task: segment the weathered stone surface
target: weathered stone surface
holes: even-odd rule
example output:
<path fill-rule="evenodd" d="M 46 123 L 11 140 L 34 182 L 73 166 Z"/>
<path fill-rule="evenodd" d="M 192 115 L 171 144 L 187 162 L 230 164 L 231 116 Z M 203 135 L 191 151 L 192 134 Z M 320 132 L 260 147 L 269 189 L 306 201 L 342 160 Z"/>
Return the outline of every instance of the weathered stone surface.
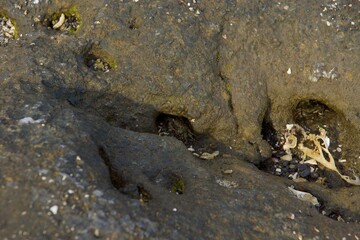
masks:
<path fill-rule="evenodd" d="M 271 156 L 271 148 L 261 135 L 272 125 L 271 131 L 281 131 L 287 122 L 298 121 L 314 126 L 328 124 L 336 133 L 329 133 L 333 144 L 342 144 L 343 153 L 336 154 L 350 159 L 343 165 L 345 171 L 358 173 L 358 113 L 360 108 L 357 83 L 359 74 L 359 3 L 351 1 L 211 1 L 82 1 L 25 1 L 4 0 L 0 6 L 0 12 L 13 20 L 21 37 L 1 47 L 0 60 L 0 217 L 0 239 L 130 239 L 344 239 L 360 238 L 359 187 L 350 187 L 329 174 L 330 189 L 317 183 L 297 183 L 262 172 L 254 165 Z M 183 143 L 171 137 L 157 135 L 157 117 L 162 113 L 187 118 L 195 134 L 194 153 L 220 151 L 220 155 L 212 160 L 202 160 L 194 156 Z M 66 11 L 74 5 L 81 17 L 81 26 L 75 34 L 51 29 L 48 19 L 56 12 Z M 299 102 L 311 100 L 324 104 L 331 110 L 331 119 L 310 119 L 312 108 Z M 311 192 L 321 203 L 320 209 L 298 199 L 287 189 L 293 184 L 297 190 Z M 94 71 L 88 58 L 99 58 L 111 67 L 109 72 Z"/>

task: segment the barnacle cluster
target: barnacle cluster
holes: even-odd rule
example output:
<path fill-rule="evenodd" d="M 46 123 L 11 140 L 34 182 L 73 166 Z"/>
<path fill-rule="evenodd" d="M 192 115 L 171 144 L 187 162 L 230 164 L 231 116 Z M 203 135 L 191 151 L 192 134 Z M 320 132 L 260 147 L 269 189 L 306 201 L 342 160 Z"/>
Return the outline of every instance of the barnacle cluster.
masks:
<path fill-rule="evenodd" d="M 7 45 L 10 39 L 14 39 L 15 37 L 15 27 L 14 25 L 9 18 L 5 17 L 0 15 L 0 46 L 4 46 Z"/>
<path fill-rule="evenodd" d="M 336 172 L 342 179 L 351 184 L 356 185 L 360 185 L 360 179 L 356 175 L 354 180 L 351 177 L 341 174 L 336 166 L 335 161 L 332 155 L 328 149 L 330 145 L 330 140 L 327 136 L 325 130 L 321 128 L 319 130 L 320 134 L 315 134 L 311 133 L 307 134 L 305 130 L 301 126 L 297 124 L 287 124 L 287 130 L 285 134 L 285 143 L 283 147 L 287 154 L 291 156 L 294 150 L 300 151 L 302 155 L 302 160 L 306 162 L 315 162 L 320 164 L 327 168 L 332 170 Z"/>

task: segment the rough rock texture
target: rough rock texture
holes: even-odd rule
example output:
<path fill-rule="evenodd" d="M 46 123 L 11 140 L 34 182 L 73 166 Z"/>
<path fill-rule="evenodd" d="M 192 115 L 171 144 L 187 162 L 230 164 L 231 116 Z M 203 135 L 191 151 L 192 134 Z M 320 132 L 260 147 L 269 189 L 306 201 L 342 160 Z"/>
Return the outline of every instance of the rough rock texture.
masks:
<path fill-rule="evenodd" d="M 0 14 L 12 18 L 20 38 L 0 47 L 0 164 L 0 235 L 1 239 L 216 239 L 354 239 L 360 238 L 359 187 L 335 183 L 331 189 L 317 183 L 297 183 L 262 172 L 255 166 L 271 155 L 271 148 L 262 135 L 267 131 L 281 132 L 286 123 L 298 121 L 318 126 L 326 124 L 332 126 L 335 144 L 343 144 L 343 157 L 349 158 L 344 168 L 359 175 L 358 157 L 360 153 L 358 143 L 360 102 L 357 82 L 360 75 L 359 23 L 360 2 L 343 0 L 295 1 L 244 0 L 240 1 L 171 0 L 165 1 L 82 1 L 25 1 L 5 0 L 0 3 Z M 212 160 L 202 160 L 194 156 L 182 142 L 170 136 L 158 136 L 157 119 L 162 113 L 187 119 L 196 136 L 193 145 L 196 151 L 220 151 L 220 155 Z M 52 29 L 48 22 L 54 13 L 66 11 L 75 5 L 81 21 L 79 31 L 72 33 Z M 299 190 L 310 192 L 322 202 L 320 209 L 298 199 L 287 188 L 292 185 Z M 336 116 L 330 119 L 314 117 L 312 105 L 298 103 L 309 100 L 326 105 Z M 106 61 L 111 68 L 109 72 L 95 71 L 88 59 Z"/>

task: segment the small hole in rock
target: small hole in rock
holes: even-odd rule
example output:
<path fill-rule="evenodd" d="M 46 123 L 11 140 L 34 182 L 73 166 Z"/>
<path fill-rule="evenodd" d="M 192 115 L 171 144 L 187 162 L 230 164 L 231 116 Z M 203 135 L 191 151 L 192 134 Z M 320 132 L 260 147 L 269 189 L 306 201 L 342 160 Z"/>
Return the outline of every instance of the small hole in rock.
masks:
<path fill-rule="evenodd" d="M 195 135 L 189 120 L 187 118 L 183 117 L 165 114 L 159 114 L 159 115 L 156 119 L 156 123 L 159 135 L 162 136 L 172 136 L 183 142 L 186 146 L 190 146 L 195 140 Z"/>
<path fill-rule="evenodd" d="M 152 198 L 152 196 L 150 192 L 146 189 L 145 188 L 142 184 L 138 184 L 137 187 L 138 192 L 139 196 L 139 200 L 142 202 L 149 202 Z"/>
<path fill-rule="evenodd" d="M 139 18 L 135 17 L 134 17 L 130 20 L 129 21 L 129 27 L 131 30 L 138 29 L 140 28 L 141 22 Z"/>
<path fill-rule="evenodd" d="M 117 170 L 112 166 L 110 157 L 109 156 L 104 146 L 99 146 L 98 149 L 98 153 L 99 155 L 107 166 L 108 166 L 110 177 L 111 182 L 114 187 L 119 190 L 121 190 L 126 186 L 126 182 L 124 178 L 120 173 L 121 172 Z"/>
<path fill-rule="evenodd" d="M 306 129 L 304 130 L 309 130 L 312 132 L 318 131 L 318 127 L 328 127 L 332 126 L 335 127 L 339 120 L 336 112 L 329 108 L 328 106 L 321 102 L 316 100 L 301 100 L 293 110 L 293 114 L 294 122 L 300 125 Z"/>
<path fill-rule="evenodd" d="M 93 44 L 88 48 L 90 49 L 86 50 L 84 56 L 83 55 L 85 65 L 94 71 L 108 72 L 115 69 L 117 66 L 115 62 L 115 60 L 112 55 L 109 54 L 106 50 L 102 49 L 99 45 L 95 44 Z"/>
<path fill-rule="evenodd" d="M 79 12 L 75 6 L 73 6 L 68 9 L 63 9 L 45 18 L 43 22 L 44 25 L 47 26 L 52 29 L 57 30 L 64 31 L 72 33 L 76 33 L 80 28 L 82 24 Z"/>

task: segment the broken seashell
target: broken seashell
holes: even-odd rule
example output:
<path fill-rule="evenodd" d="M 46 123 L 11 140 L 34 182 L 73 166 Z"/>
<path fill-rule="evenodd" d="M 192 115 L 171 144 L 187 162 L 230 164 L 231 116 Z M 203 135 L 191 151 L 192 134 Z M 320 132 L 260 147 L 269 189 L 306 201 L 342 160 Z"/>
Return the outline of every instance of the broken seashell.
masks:
<path fill-rule="evenodd" d="M 290 151 L 288 150 L 295 148 L 297 144 L 297 139 L 294 135 L 290 134 L 290 135 L 286 137 L 286 141 L 284 145 L 283 144 L 283 148 L 289 155 L 290 153 Z"/>
<path fill-rule="evenodd" d="M 59 28 L 64 24 L 65 20 L 65 15 L 62 13 L 60 17 L 58 22 L 57 23 L 53 25 L 53 29 L 58 29 Z"/>
<path fill-rule="evenodd" d="M 216 183 L 217 183 L 221 186 L 227 188 L 234 188 L 238 187 L 238 184 L 236 182 L 223 179 L 216 179 Z"/>
<path fill-rule="evenodd" d="M 298 198 L 303 201 L 309 202 L 315 206 L 319 206 L 320 205 L 317 198 L 315 197 L 311 194 L 310 193 L 297 190 L 291 187 L 288 187 L 289 190 Z"/>
<path fill-rule="evenodd" d="M 205 152 L 200 155 L 200 158 L 203 159 L 207 160 L 211 160 L 218 156 L 219 155 L 219 151 L 214 151 L 213 153 L 209 153 Z"/>
<path fill-rule="evenodd" d="M 188 148 L 188 151 L 193 152 L 196 150 L 191 146 Z"/>
<path fill-rule="evenodd" d="M 294 126 L 294 124 L 287 124 L 286 127 L 286 128 L 289 132 Z"/>

